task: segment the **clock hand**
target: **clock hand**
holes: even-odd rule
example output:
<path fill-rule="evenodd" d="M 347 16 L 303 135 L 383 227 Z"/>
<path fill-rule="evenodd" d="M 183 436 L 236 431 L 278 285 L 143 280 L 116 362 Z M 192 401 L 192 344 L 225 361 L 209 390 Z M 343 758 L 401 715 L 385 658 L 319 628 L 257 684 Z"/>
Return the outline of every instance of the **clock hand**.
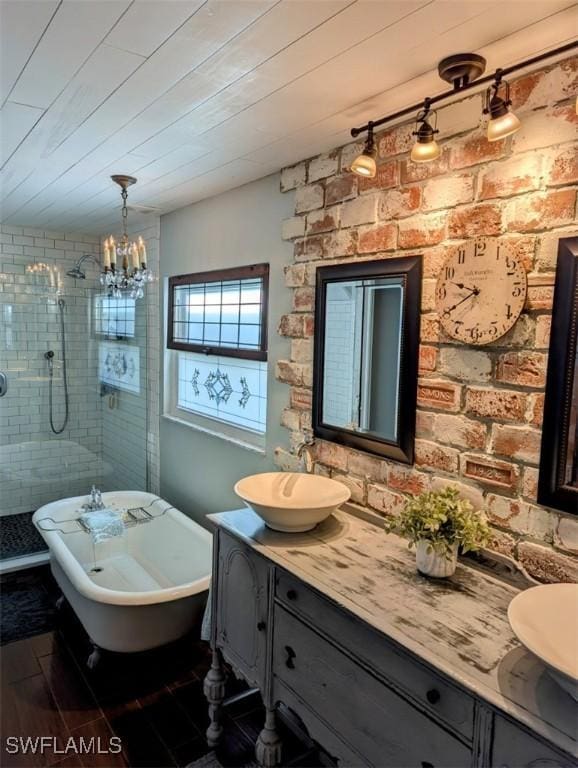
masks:
<path fill-rule="evenodd" d="M 466 289 L 470 291 L 475 294 L 479 294 L 479 290 L 480 289 L 475 286 L 472 288 L 461 283 L 452 282 L 454 285 L 461 289 Z"/>
<path fill-rule="evenodd" d="M 473 297 L 474 296 L 478 295 L 475 291 L 471 291 L 471 292 L 454 305 L 445 310 L 444 314 L 448 315 L 464 302 Z"/>

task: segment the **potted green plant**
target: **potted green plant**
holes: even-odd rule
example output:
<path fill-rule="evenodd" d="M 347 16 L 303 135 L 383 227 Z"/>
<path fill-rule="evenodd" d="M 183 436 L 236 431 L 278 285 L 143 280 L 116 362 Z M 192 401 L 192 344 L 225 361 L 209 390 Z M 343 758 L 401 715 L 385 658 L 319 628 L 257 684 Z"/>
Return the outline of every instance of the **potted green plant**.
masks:
<path fill-rule="evenodd" d="M 467 500 L 460 497 L 458 490 L 452 487 L 447 487 L 440 491 L 423 493 L 407 501 L 401 514 L 385 522 L 386 531 L 396 533 L 409 539 L 409 547 L 416 546 L 416 568 L 422 574 L 434 577 L 447 577 L 452 575 L 456 569 L 458 549 L 464 552 L 478 549 L 490 540 L 490 529 L 484 517 L 473 509 L 472 504 Z"/>

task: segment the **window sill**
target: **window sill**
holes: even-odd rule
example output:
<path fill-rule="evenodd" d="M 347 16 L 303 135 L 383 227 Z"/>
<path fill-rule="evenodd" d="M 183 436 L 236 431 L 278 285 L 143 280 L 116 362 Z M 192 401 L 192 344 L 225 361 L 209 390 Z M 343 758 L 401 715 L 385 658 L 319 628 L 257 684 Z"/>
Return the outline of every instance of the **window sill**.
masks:
<path fill-rule="evenodd" d="M 163 413 L 162 417 L 168 421 L 185 426 L 201 433 L 215 437 L 230 443 L 238 447 L 260 455 L 266 455 L 266 451 L 264 443 L 265 437 L 263 435 L 263 444 L 262 446 L 225 433 L 219 430 L 218 427 L 212 428 L 206 427 L 188 420 L 169 413 Z"/>

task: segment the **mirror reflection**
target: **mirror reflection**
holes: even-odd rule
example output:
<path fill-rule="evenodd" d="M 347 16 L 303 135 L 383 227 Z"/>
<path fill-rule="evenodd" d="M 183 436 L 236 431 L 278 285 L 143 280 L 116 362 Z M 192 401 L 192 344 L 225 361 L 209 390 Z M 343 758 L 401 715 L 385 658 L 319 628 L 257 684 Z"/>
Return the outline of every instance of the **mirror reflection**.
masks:
<path fill-rule="evenodd" d="M 322 421 L 329 425 L 357 432 L 371 434 L 394 442 L 397 438 L 402 317 L 404 294 L 404 283 L 401 276 L 338 281 L 327 284 L 325 311 L 325 335 Z"/>

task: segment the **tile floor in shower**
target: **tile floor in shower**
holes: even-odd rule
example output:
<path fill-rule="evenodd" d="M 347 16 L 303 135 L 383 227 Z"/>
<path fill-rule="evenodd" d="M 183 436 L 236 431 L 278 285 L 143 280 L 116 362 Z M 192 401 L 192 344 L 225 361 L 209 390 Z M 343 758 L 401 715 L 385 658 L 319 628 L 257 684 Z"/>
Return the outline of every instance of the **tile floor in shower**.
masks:
<path fill-rule="evenodd" d="M 53 607 L 58 591 L 47 566 L 1 576 L 0 586 L 5 613 L 1 627 L 10 628 L 10 640 L 0 648 L 2 695 L 2 767 L 46 765 L 115 768 L 121 766 L 164 768 L 188 765 L 209 752 L 204 736 L 208 721 L 202 682 L 209 665 L 209 653 L 205 643 L 189 638 L 156 651 L 131 655 L 105 654 L 96 670 L 87 670 L 85 662 L 90 649 L 89 639 L 68 606 L 58 613 Z M 228 707 L 224 717 L 225 735 L 223 745 L 216 753 L 222 766 L 245 766 L 254 764 L 254 742 L 265 718 L 259 697 L 255 694 Z M 122 739 L 122 753 L 118 755 L 60 755 L 51 753 L 36 756 L 8 755 L 4 750 L 4 740 L 8 735 L 55 736 L 63 745 L 70 736 L 100 737 L 103 744 L 114 734 Z M 313 766 L 327 763 L 308 743 L 288 734 L 284 765 Z M 231 677 L 228 694 L 243 690 L 245 686 Z M 35 632 L 30 631 L 31 612 L 45 623 L 37 621 Z"/>
<path fill-rule="evenodd" d="M 0 517 L 0 561 L 46 551 L 46 544 L 32 523 L 33 512 L 27 512 L 10 515 L 4 515 Z"/>

